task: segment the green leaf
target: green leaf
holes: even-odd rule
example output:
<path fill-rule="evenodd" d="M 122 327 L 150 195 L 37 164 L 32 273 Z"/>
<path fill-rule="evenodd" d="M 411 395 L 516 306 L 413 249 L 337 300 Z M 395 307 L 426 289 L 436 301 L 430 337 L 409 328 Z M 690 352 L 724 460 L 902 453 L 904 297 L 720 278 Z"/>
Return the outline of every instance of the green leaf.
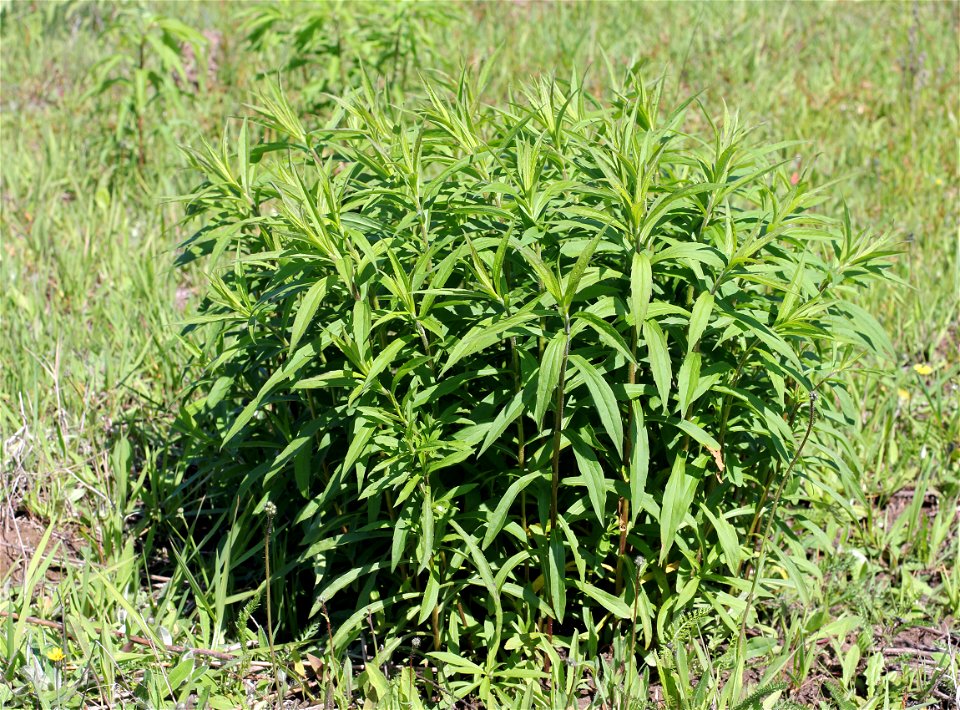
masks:
<path fill-rule="evenodd" d="M 449 357 L 440 374 L 444 374 L 448 371 L 461 359 L 477 352 L 501 340 L 503 332 L 520 325 L 536 317 L 536 315 L 528 310 L 524 310 L 513 315 L 506 317 L 484 326 L 475 328 L 458 342 L 451 351 Z"/>
<path fill-rule="evenodd" d="M 494 662 L 499 649 L 503 623 L 503 612 L 500 594 L 489 564 L 472 536 L 466 533 L 463 529 L 454 519 L 450 518 L 449 523 L 465 543 L 482 581 L 490 597 L 490 602 L 494 605 L 495 615 L 495 629 L 493 638 L 487 638 L 487 664 L 489 668 Z"/>
<path fill-rule="evenodd" d="M 544 474 L 540 472 L 532 472 L 522 476 L 511 484 L 498 502 L 496 508 L 487 516 L 487 530 L 482 542 L 482 548 L 486 549 L 493 541 L 503 527 L 510 509 L 518 494 L 527 487 L 530 483 L 538 478 L 544 478 Z"/>
<path fill-rule="evenodd" d="M 678 374 L 678 395 L 680 403 L 680 418 L 685 418 L 690 405 L 694 400 L 700 377 L 701 357 L 700 353 L 696 351 L 690 351 L 685 357 Z"/>
<path fill-rule="evenodd" d="M 664 413 L 668 412 L 668 406 L 672 375 L 672 366 L 667 345 L 666 335 L 655 321 L 644 321 L 643 328 L 643 336 L 647 346 L 648 356 L 653 377 L 661 400 Z"/>
<path fill-rule="evenodd" d="M 593 449 L 578 436 L 569 433 L 568 438 L 572 446 L 579 470 L 586 483 L 589 498 L 595 514 L 601 526 L 605 524 L 605 508 L 606 490 L 603 469 Z"/>
<path fill-rule="evenodd" d="M 647 310 L 652 294 L 652 269 L 650 257 L 646 252 L 634 252 L 631 269 L 631 312 L 638 334 L 646 320 Z"/>
<path fill-rule="evenodd" d="M 554 335 L 545 349 L 538 372 L 535 410 L 534 419 L 538 426 L 542 426 L 543 418 L 555 392 L 559 379 L 563 356 L 567 340 L 566 334 L 561 331 Z"/>
<path fill-rule="evenodd" d="M 622 619 L 632 619 L 632 611 L 629 605 L 621 599 L 589 583 L 577 580 L 573 580 L 572 584 L 588 596 L 596 601 L 608 612 Z"/>
<path fill-rule="evenodd" d="M 551 530 L 547 560 L 546 579 L 550 605 L 556 613 L 557 620 L 562 623 L 564 617 L 566 600 L 565 577 L 565 549 L 559 528 Z"/>
<path fill-rule="evenodd" d="M 713 308 L 714 298 L 712 293 L 705 291 L 700 294 L 695 303 L 692 310 L 689 326 L 687 347 L 689 352 L 693 350 L 697 345 L 705 329 L 710 317 Z"/>
<path fill-rule="evenodd" d="M 515 247 L 531 267 L 547 292 L 558 304 L 562 304 L 563 300 L 563 296 L 560 284 L 555 274 L 541 259 L 535 252 L 528 247 L 522 245 L 515 240 L 512 240 Z"/>
<path fill-rule="evenodd" d="M 363 454 L 376 429 L 375 425 L 364 417 L 358 417 L 354 422 L 354 432 L 344 460 L 342 469 L 344 473 L 348 473 Z"/>
<path fill-rule="evenodd" d="M 522 392 L 517 392 L 509 403 L 502 408 L 494 420 L 489 426 L 483 443 L 477 454 L 479 458 L 503 433 L 506 428 L 513 422 L 523 409 Z"/>
<path fill-rule="evenodd" d="M 439 651 L 433 651 L 428 654 L 431 658 L 435 658 L 448 666 L 452 666 L 462 672 L 466 672 L 481 675 L 485 669 L 472 661 L 461 656 L 449 652 Z"/>
<path fill-rule="evenodd" d="M 738 575 L 741 558 L 741 547 L 735 528 L 721 515 L 715 516 L 706 504 L 702 503 L 700 507 L 710 520 L 717 533 L 720 544 L 723 551 L 726 564 L 732 575 Z"/>
<path fill-rule="evenodd" d="M 394 360 L 405 345 L 413 339 L 413 336 L 406 336 L 396 339 L 389 343 L 377 356 L 373 361 L 361 385 L 356 388 L 348 400 L 348 404 L 352 404 L 361 393 L 367 390 L 376 379 Z"/>
<path fill-rule="evenodd" d="M 648 475 L 650 452 L 647 432 L 644 420 L 642 407 L 639 401 L 635 399 L 630 402 L 633 413 L 630 430 L 630 435 L 632 443 L 629 473 L 629 478 L 631 501 L 631 525 L 635 524 L 638 515 L 641 509 L 641 501 L 645 492 L 645 486 Z"/>
<path fill-rule="evenodd" d="M 618 454 L 622 457 L 623 453 L 623 426 L 617 401 L 612 389 L 600 373 L 589 363 L 579 355 L 574 354 L 569 356 L 569 360 L 582 375 L 598 412 L 603 427 L 613 442 Z"/>
<path fill-rule="evenodd" d="M 701 263 L 718 270 L 723 268 L 724 262 L 718 250 L 711 246 L 694 242 L 682 242 L 660 250 L 652 258 L 653 263 L 672 260 L 682 263 Z"/>
<path fill-rule="evenodd" d="M 559 527 L 563 532 L 570 550 L 573 556 L 575 565 L 580 579 L 584 581 L 586 574 L 586 561 L 580 552 L 580 546 L 576 531 L 573 530 L 562 515 L 558 513 L 557 518 L 557 522 Z"/>
<path fill-rule="evenodd" d="M 430 569 L 429 575 L 421 604 L 417 624 L 423 624 L 432 614 L 433 610 L 437 605 L 440 588 L 440 581 L 436 569 Z"/>
<path fill-rule="evenodd" d="M 265 398 L 274 391 L 276 387 L 294 375 L 317 354 L 313 344 L 308 344 L 299 349 L 283 366 L 271 375 L 251 402 L 242 410 L 225 435 L 221 444 L 221 449 L 225 447 L 244 427 L 252 418 L 259 408 Z"/>
<path fill-rule="evenodd" d="M 646 243 L 649 236 L 658 223 L 660 217 L 664 215 L 672 204 L 687 197 L 716 189 L 723 186 L 711 183 L 703 183 L 690 185 L 675 192 L 664 193 L 655 203 L 645 216 L 638 238 L 641 243 Z M 705 246 L 693 243 L 694 247 Z"/>
<path fill-rule="evenodd" d="M 660 563 L 665 562 L 670 550 L 676 542 L 677 533 L 688 512 L 697 488 L 698 482 L 697 478 L 687 473 L 685 458 L 685 454 L 681 452 L 676 455 L 673 467 L 665 489 L 661 508 L 660 529 L 661 546 Z"/>
<path fill-rule="evenodd" d="M 333 645 L 334 653 L 340 653 L 355 633 L 359 633 L 361 626 L 368 618 L 381 612 L 385 608 L 399 601 L 408 601 L 416 597 L 423 596 L 418 592 L 407 592 L 371 602 L 359 608 L 347 619 L 339 624 L 333 638 Z"/>
<path fill-rule="evenodd" d="M 483 584 L 486 588 L 491 597 L 491 601 L 499 607 L 499 596 L 492 571 L 489 564 L 480 548 L 477 545 L 475 539 L 464 530 L 454 519 L 450 518 L 449 523 L 455 530 L 466 545 Z"/>
<path fill-rule="evenodd" d="M 629 362 L 635 362 L 633 355 L 630 351 L 626 342 L 617 330 L 609 323 L 601 318 L 597 314 L 587 311 L 581 311 L 573 315 L 574 320 L 580 321 L 591 327 L 597 334 L 603 343 L 616 350 Z M 571 331 L 571 339 L 573 335 L 576 331 Z"/>
<path fill-rule="evenodd" d="M 303 446 L 297 453 L 294 458 L 294 476 L 297 489 L 304 498 L 308 498 L 309 494 L 311 478 L 311 451 L 309 447 Z"/>
<path fill-rule="evenodd" d="M 716 439 L 710 435 L 701 427 L 692 421 L 683 419 L 669 418 L 664 421 L 669 424 L 678 428 L 690 436 L 699 443 L 705 447 L 716 450 L 721 448 Z"/>
<path fill-rule="evenodd" d="M 565 282 L 561 304 L 564 312 L 568 312 L 573 299 L 576 294 L 579 284 L 601 239 L 602 234 L 597 234 L 583 249 L 579 255 Z"/>
<path fill-rule="evenodd" d="M 425 486 L 421 508 L 421 537 L 419 547 L 419 566 L 418 573 L 422 572 L 426 568 L 434 553 L 434 519 L 433 502 L 429 486 Z"/>
<path fill-rule="evenodd" d="M 405 506 L 393 527 L 391 546 L 391 571 L 395 571 L 397 567 L 402 560 L 410 530 L 411 525 L 410 514 L 410 506 Z"/>

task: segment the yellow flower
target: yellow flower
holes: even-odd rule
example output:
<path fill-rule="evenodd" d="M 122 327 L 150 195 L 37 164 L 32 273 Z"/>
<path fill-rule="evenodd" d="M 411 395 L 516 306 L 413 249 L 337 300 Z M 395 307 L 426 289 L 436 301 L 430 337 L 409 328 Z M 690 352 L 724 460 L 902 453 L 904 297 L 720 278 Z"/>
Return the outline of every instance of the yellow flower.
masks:
<path fill-rule="evenodd" d="M 53 647 L 47 651 L 46 650 L 46 655 L 49 660 L 55 663 L 58 663 L 64 660 L 65 656 L 64 651 L 59 647 Z"/>
<path fill-rule="evenodd" d="M 916 373 L 922 376 L 927 376 L 933 373 L 933 369 L 930 365 L 924 364 L 917 364 L 912 367 Z"/>
<path fill-rule="evenodd" d="M 940 178 L 936 178 L 935 181 L 935 185 L 938 186 L 938 187 L 943 185 L 943 180 Z"/>
<path fill-rule="evenodd" d="M 904 401 L 909 400 L 911 396 L 909 391 L 903 388 L 899 388 L 897 392 L 899 399 Z"/>

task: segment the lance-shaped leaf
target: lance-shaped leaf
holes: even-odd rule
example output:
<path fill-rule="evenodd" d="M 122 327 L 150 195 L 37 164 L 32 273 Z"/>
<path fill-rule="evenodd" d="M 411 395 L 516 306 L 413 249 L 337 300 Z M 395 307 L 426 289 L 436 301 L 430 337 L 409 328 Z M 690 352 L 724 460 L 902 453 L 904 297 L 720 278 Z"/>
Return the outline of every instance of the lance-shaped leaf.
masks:
<path fill-rule="evenodd" d="M 631 500 L 631 525 L 635 524 L 638 515 L 641 509 L 640 501 L 642 500 L 648 475 L 650 455 L 648 436 L 644 419 L 642 406 L 638 400 L 634 399 L 631 403 L 632 413 L 630 430 L 631 446 L 631 453 L 629 471 L 629 481 Z"/>
<path fill-rule="evenodd" d="M 533 472 L 524 475 L 511 484 L 498 502 L 496 508 L 487 516 L 487 529 L 482 542 L 482 548 L 486 549 L 493 541 L 504 525 L 511 508 L 518 494 L 534 481 L 539 478 L 543 478 L 545 474 L 541 472 Z"/>
<path fill-rule="evenodd" d="M 603 469 L 594 451 L 580 436 L 571 432 L 566 436 L 572 446 L 579 470 L 585 481 L 590 501 L 596 516 L 602 526 L 605 521 L 605 509 L 606 489 Z"/>
<path fill-rule="evenodd" d="M 656 321 L 650 320 L 643 323 L 643 335 L 647 350 L 652 373 L 661 400 L 663 412 L 668 411 L 668 406 L 672 375 L 672 366 L 667 344 L 666 336 Z"/>
<path fill-rule="evenodd" d="M 619 455 L 623 456 L 623 426 L 617 401 L 612 389 L 597 369 L 578 354 L 571 354 L 569 360 L 583 376 L 591 397 L 599 415 L 600 420 L 605 430 L 613 442 Z"/>
<path fill-rule="evenodd" d="M 486 348 L 501 340 L 505 332 L 512 328 L 518 327 L 536 317 L 529 308 L 507 317 L 473 329 L 456 344 L 451 351 L 448 359 L 442 370 L 441 375 L 448 371 L 463 358 Z"/>
<path fill-rule="evenodd" d="M 561 530 L 557 528 L 551 531 L 547 559 L 546 579 L 548 594 L 548 600 L 557 616 L 557 620 L 562 623 L 565 614 L 566 596 L 565 549 Z"/>
<path fill-rule="evenodd" d="M 510 425 L 523 410 L 522 392 L 518 392 L 501 410 L 489 427 L 481 447 L 477 454 L 478 457 L 482 455 L 503 433 L 506 428 Z"/>
<path fill-rule="evenodd" d="M 300 369 L 316 355 L 316 347 L 311 343 L 302 347 L 280 368 L 271 375 L 251 402 L 243 409 L 224 436 L 221 447 L 225 447 L 243 428 L 252 418 L 259 408 L 265 398 L 271 394 L 279 385 L 296 374 Z"/>
<path fill-rule="evenodd" d="M 577 323 L 571 331 L 571 340 L 587 326 L 593 329 L 597 334 L 601 342 L 616 350 L 629 362 L 636 362 L 626 342 L 617 330 L 609 323 L 596 314 L 588 311 L 582 311 L 574 314 L 573 318 Z"/>
<path fill-rule="evenodd" d="M 688 473 L 684 453 L 680 452 L 675 457 L 673 466 L 664 493 L 660 519 L 660 535 L 661 541 L 660 564 L 664 562 L 675 542 L 678 531 L 689 510 L 695 494 L 698 482 L 697 478 Z"/>
<path fill-rule="evenodd" d="M 580 253 L 573 267 L 566 278 L 563 289 L 562 302 L 561 304 L 564 312 L 568 312 L 571 304 L 579 286 L 580 282 L 601 239 L 602 235 L 598 234 L 586 244 Z"/>
<path fill-rule="evenodd" d="M 623 619 L 632 619 L 632 611 L 629 605 L 623 600 L 589 583 L 577 580 L 573 580 L 573 585 L 600 604 L 603 609 L 617 617 Z"/>
<path fill-rule="evenodd" d="M 421 508 L 421 537 L 418 550 L 419 560 L 419 564 L 418 573 L 423 571 L 427 566 L 434 553 L 434 536 L 435 526 L 432 496 L 430 486 L 424 486 L 423 498 Z"/>
<path fill-rule="evenodd" d="M 396 339 L 389 343 L 377 356 L 371 364 L 362 383 L 351 394 L 347 404 L 352 404 L 363 392 L 367 390 L 376 379 L 394 360 L 402 349 L 409 341 L 413 339 L 413 336 L 404 336 L 404 337 Z"/>
<path fill-rule="evenodd" d="M 713 308 L 714 296 L 709 291 L 704 291 L 697 299 L 692 309 L 688 333 L 688 352 L 693 350 L 697 345 L 708 323 Z"/>
<path fill-rule="evenodd" d="M 700 377 L 701 356 L 699 352 L 691 351 L 685 357 L 678 374 L 678 397 L 680 404 L 680 417 L 685 418 L 690 405 L 694 400 Z"/>
<path fill-rule="evenodd" d="M 545 349 L 538 371 L 535 409 L 534 414 L 534 419 L 538 426 L 542 425 L 544 415 L 550 402 L 551 402 L 559 380 L 562 361 L 567 341 L 567 334 L 558 331 L 550 341 Z"/>
<path fill-rule="evenodd" d="M 515 247 L 531 267 L 534 271 L 547 293 L 560 305 L 563 301 L 563 293 L 559 282 L 553 270 L 545 264 L 539 256 L 531 248 L 521 245 L 518 241 L 511 240 Z"/>
<path fill-rule="evenodd" d="M 646 252 L 635 252 L 632 259 L 630 285 L 630 300 L 631 314 L 634 320 L 635 327 L 638 334 L 646 320 L 648 306 L 652 296 L 652 269 L 650 257 Z"/>

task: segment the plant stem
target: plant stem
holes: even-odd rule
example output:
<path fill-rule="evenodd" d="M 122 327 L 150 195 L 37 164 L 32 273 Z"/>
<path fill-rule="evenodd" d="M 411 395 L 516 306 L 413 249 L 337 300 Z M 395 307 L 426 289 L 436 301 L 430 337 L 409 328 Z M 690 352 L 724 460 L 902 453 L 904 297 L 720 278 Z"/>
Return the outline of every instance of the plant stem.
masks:
<path fill-rule="evenodd" d="M 569 318 L 565 316 L 564 325 L 565 338 L 558 383 L 556 390 L 552 457 L 551 507 L 550 512 L 550 533 L 556 528 L 558 511 L 559 462 L 562 439 L 562 428 L 564 409 L 564 394 L 566 371 L 568 361 L 570 341 L 570 325 Z"/>
<path fill-rule="evenodd" d="M 547 554 L 550 556 L 549 541 L 557 527 L 560 454 L 562 442 L 562 429 L 564 406 L 564 392 L 570 342 L 570 321 L 568 316 L 564 313 L 564 327 L 565 339 L 558 382 L 556 390 L 552 459 L 551 503 L 550 514 L 550 527 L 547 533 Z M 548 642 L 552 643 L 553 633 L 553 620 L 551 616 L 547 620 L 547 632 Z M 550 659 L 548 654 L 544 661 L 545 672 L 550 673 Z M 548 589 L 550 585 L 545 585 L 544 590 Z"/>
<path fill-rule="evenodd" d="M 266 605 L 268 641 L 278 702 L 282 702 L 282 696 L 275 650 L 274 635 L 272 616 L 271 583 L 271 566 L 270 551 L 273 523 L 276 507 L 268 501 L 266 509 L 267 519 L 264 548 L 266 583 Z"/>
<path fill-rule="evenodd" d="M 621 593 L 623 586 L 623 561 L 626 553 L 627 537 L 630 515 L 630 500 L 626 497 L 620 497 L 618 507 L 620 536 L 616 574 L 615 589 L 617 596 Z M 625 480 L 629 483 L 629 463 L 632 453 L 632 441 L 629 435 L 633 424 L 633 408 L 629 406 L 626 424 L 626 439 L 624 443 L 623 466 Z M 636 367 L 635 362 L 630 362 L 628 366 L 628 384 L 633 385 L 636 381 Z M 638 340 L 637 331 L 639 323 L 632 333 L 632 354 L 636 360 Z"/>
<path fill-rule="evenodd" d="M 144 126 L 145 119 L 144 114 L 145 106 L 141 106 L 138 100 L 135 97 L 134 102 L 137 109 L 138 155 L 138 166 L 142 173 L 145 163 L 145 149 Z M 141 40 L 139 44 L 138 65 L 138 71 L 142 74 L 145 64 L 145 36 L 141 36 Z"/>
<path fill-rule="evenodd" d="M 745 646 L 747 621 L 755 596 L 757 586 L 765 560 L 767 545 L 783 492 L 794 468 L 799 461 L 805 446 L 812 432 L 816 415 L 815 404 L 817 396 L 815 391 L 810 391 L 809 396 L 809 403 L 808 424 L 796 451 L 782 477 L 772 501 L 771 509 L 766 521 L 760 543 L 757 565 L 753 572 L 753 577 L 741 621 L 738 643 L 738 663 L 742 663 Z M 736 679 L 740 676 L 735 675 L 735 681 L 739 683 Z"/>
<path fill-rule="evenodd" d="M 517 460 L 520 478 L 525 474 L 525 436 L 523 418 L 519 416 L 516 421 L 517 431 Z M 510 338 L 511 360 L 515 393 L 519 394 L 522 388 L 519 359 L 516 343 L 516 337 Z M 526 491 L 522 490 L 520 498 L 521 516 L 521 523 L 525 537 L 529 540 L 529 529 L 526 511 L 527 505 Z M 529 560 L 526 560 L 523 565 L 525 579 L 529 582 Z"/>

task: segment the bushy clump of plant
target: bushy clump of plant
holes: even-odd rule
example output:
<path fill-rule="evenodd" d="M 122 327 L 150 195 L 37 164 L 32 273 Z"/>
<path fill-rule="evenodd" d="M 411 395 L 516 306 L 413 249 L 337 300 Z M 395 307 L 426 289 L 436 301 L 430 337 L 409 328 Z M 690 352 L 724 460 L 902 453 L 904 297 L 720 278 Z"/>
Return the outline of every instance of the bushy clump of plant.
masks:
<path fill-rule="evenodd" d="M 578 633 L 594 649 L 623 634 L 640 650 L 667 641 L 671 620 L 697 598 L 734 633 L 752 598 L 748 564 L 776 502 L 804 488 L 811 495 L 831 494 L 816 472 L 829 466 L 849 475 L 843 463 L 840 373 L 862 351 L 882 347 L 884 334 L 845 297 L 883 271 L 888 253 L 880 240 L 854 233 L 849 223 L 810 210 L 823 199 L 777 163 L 787 144 L 754 146 L 729 112 L 717 124 L 704 114 L 705 138 L 682 132 L 690 101 L 669 113 L 632 72 L 609 99 L 590 96 L 580 83 L 534 82 L 501 107 L 481 102 L 485 72 L 424 89 L 429 99 L 396 107 L 366 82 L 321 125 L 306 126 L 276 87 L 262 94 L 254 115 L 216 149 L 206 146 L 190 154 L 205 181 L 187 198 L 188 214 L 203 226 L 184 246 L 183 261 L 206 258 L 210 288 L 192 323 L 203 373 L 185 397 L 178 423 L 192 468 L 172 483 L 167 500 L 204 530 L 231 524 L 233 579 L 238 588 L 259 585 L 263 535 L 257 516 L 268 501 L 276 506 L 272 547 L 274 603 L 286 628 L 317 622 L 334 656 L 375 635 L 383 659 L 415 635 L 450 672 L 465 676 L 460 692 L 489 692 L 492 681 L 522 685 Z"/>
<path fill-rule="evenodd" d="M 443 58 L 437 51 L 436 38 L 456 22 L 464 22 L 463 8 L 453 3 L 434 3 L 405 0 L 390 3 L 332 0 L 324 3 L 274 2 L 253 5 L 244 12 L 243 27 L 249 47 L 259 54 L 268 53 L 276 57 L 286 76 L 296 82 L 301 93 L 299 99 L 307 104 L 301 110 L 327 104 L 330 100 L 329 93 L 341 93 L 348 87 L 356 85 L 363 70 L 384 77 L 388 87 L 397 92 L 419 85 L 418 74 L 425 67 L 444 67 Z"/>
<path fill-rule="evenodd" d="M 102 28 L 101 41 L 113 43 L 114 52 L 96 64 L 90 71 L 91 87 L 87 95 L 105 95 L 111 100 L 104 107 L 107 112 L 116 111 L 114 131 L 116 143 L 123 154 L 134 155 L 141 170 L 146 163 L 150 140 L 157 134 L 170 139 L 170 122 L 152 120 L 175 110 L 181 112 L 196 90 L 205 91 L 207 79 L 205 67 L 190 66 L 189 56 L 195 65 L 206 65 L 206 52 L 209 42 L 203 34 L 173 16 L 152 12 L 143 3 L 132 3 L 112 9 L 111 15 Z M 82 18 L 84 13 L 97 9 L 80 6 L 75 10 Z M 104 22 L 97 11 L 91 21 L 97 26 Z"/>

